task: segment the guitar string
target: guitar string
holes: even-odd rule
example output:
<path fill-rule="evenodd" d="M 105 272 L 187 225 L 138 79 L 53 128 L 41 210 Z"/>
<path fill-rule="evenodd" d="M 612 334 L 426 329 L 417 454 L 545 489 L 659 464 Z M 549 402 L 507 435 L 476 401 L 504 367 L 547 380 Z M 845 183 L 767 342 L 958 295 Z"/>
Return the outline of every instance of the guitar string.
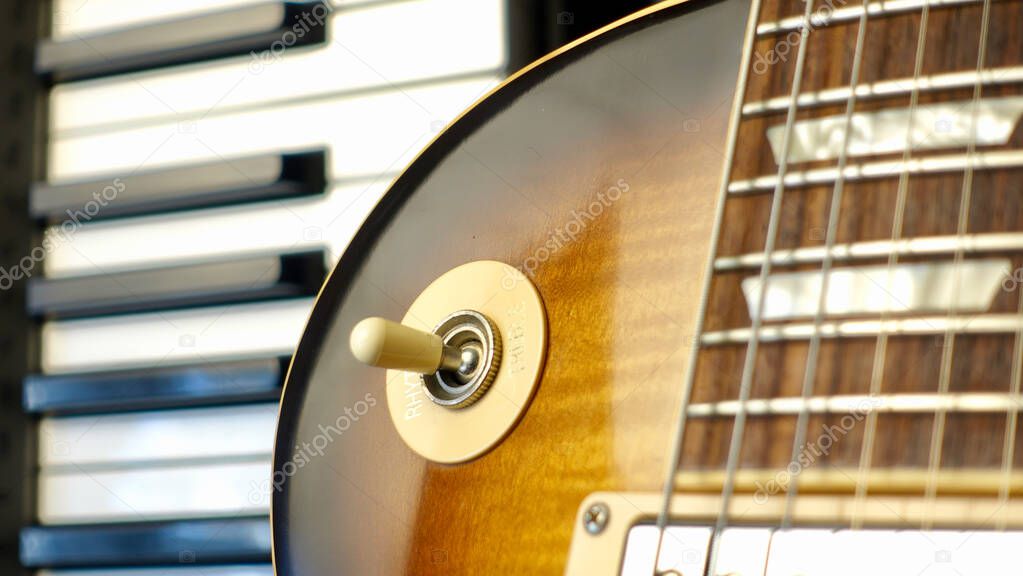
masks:
<path fill-rule="evenodd" d="M 915 66 L 914 81 L 911 96 L 910 115 L 907 130 L 907 140 L 910 140 L 914 121 L 914 115 L 918 97 L 918 85 L 916 81 L 920 75 L 921 61 L 926 34 L 927 22 L 927 15 L 929 7 L 929 0 L 925 0 L 922 11 L 921 30 L 918 40 L 917 55 L 917 62 Z M 901 237 L 901 227 L 904 213 L 906 190 L 906 181 L 907 171 L 900 175 L 899 196 L 893 228 L 893 238 Z M 881 351 L 879 363 L 877 354 L 875 354 L 874 369 L 872 373 L 872 379 L 871 390 L 876 392 L 879 387 L 880 380 L 878 366 L 883 367 L 884 350 L 887 339 L 883 333 L 879 336 L 885 340 L 876 347 Z M 658 517 L 658 524 L 662 538 L 668 512 L 673 484 L 673 479 L 670 477 L 665 487 L 665 497 L 662 510 Z M 686 403 L 684 399 L 682 412 L 680 416 L 680 423 L 675 452 L 671 469 L 675 471 L 680 458 L 681 448 L 681 438 L 685 430 Z M 800 55 L 797 59 L 796 77 L 800 77 L 802 72 L 802 65 L 799 61 L 804 59 L 805 45 L 805 40 L 807 33 L 806 26 L 804 25 L 803 36 L 803 41 L 801 45 Z M 862 480 L 870 465 L 870 460 L 869 456 L 865 460 L 861 455 L 859 476 Z M 727 476 L 734 491 L 735 458 L 730 457 L 730 465 Z M 783 140 L 783 147 L 785 151 L 783 158 L 783 163 L 787 160 L 789 134 L 791 130 L 788 122 L 786 128 L 786 136 Z M 865 483 L 860 480 L 857 484 L 857 500 L 861 500 L 865 495 Z M 730 496 L 730 491 L 727 486 L 723 492 L 722 509 L 727 513 L 728 505 L 727 501 Z M 907 168 L 911 147 L 907 145 L 904 150 L 903 166 Z M 894 252 L 889 255 L 889 273 L 898 256 Z M 734 448 L 742 442 L 736 442 L 735 434 L 730 449 L 730 455 L 735 452 Z M 783 177 L 779 177 L 779 186 L 776 189 L 775 200 L 779 200 L 779 194 Z M 1019 371 L 1017 368 L 1015 379 L 1014 390 L 1019 388 Z M 752 343 L 754 347 L 760 331 L 754 330 Z M 870 451 L 866 449 L 873 443 L 865 440 L 864 452 L 869 455 Z M 1006 444 L 1006 451 L 1010 454 L 1012 449 L 1008 447 L 1011 441 L 1007 435 Z M 804 18 L 804 23 L 808 22 L 808 15 L 811 7 L 807 5 L 807 14 Z M 711 563 L 712 568 L 716 563 L 716 557 L 712 554 Z M 768 237 L 769 243 L 773 244 L 773 234 L 769 233 Z M 762 301 L 756 316 L 755 321 L 759 320 L 759 312 L 762 308 Z M 871 411 L 868 415 L 868 421 L 876 415 Z M 725 514 L 719 514 L 719 524 L 721 524 Z M 1023 332 L 1017 342 L 1023 344 Z M 1023 299 L 1021 299 L 1021 312 L 1023 312 Z M 784 173 L 784 167 L 782 164 L 780 174 Z M 761 291 L 761 302 L 763 297 L 765 291 Z M 772 218 L 777 212 L 772 209 Z M 748 371 L 744 369 L 744 380 Z M 740 413 L 742 405 L 745 401 L 740 401 Z M 792 107 L 790 104 L 790 122 L 791 118 Z M 762 266 L 762 277 L 765 277 L 764 270 Z M 720 534 L 720 526 L 715 532 Z M 1011 412 L 1011 416 L 1015 416 L 1015 412 Z M 660 540 L 658 546 L 658 553 L 660 549 Z M 764 265 L 769 267 L 769 261 Z M 854 511 L 854 525 L 856 515 Z M 751 355 L 748 350 L 747 357 Z M 827 292 L 822 289 L 822 294 Z M 741 431 L 741 427 L 735 426 Z M 655 573 L 656 571 L 656 559 L 655 561 Z M 692 385 L 685 387 L 688 389 Z"/>
<path fill-rule="evenodd" d="M 754 311 L 741 376 L 737 409 L 734 419 L 718 513 L 713 532 L 708 561 L 708 574 L 715 574 L 723 529 L 727 524 L 730 505 L 735 489 L 735 478 L 742 447 L 745 428 L 747 402 L 751 391 L 770 273 L 773 264 L 770 257 L 763 259 L 758 282 L 758 303 Z M 776 241 L 784 193 L 784 182 L 787 171 L 792 133 L 798 108 L 797 98 L 800 91 L 804 71 L 813 5 L 813 0 L 806 0 L 798 49 L 783 137 L 776 185 L 774 191 L 764 249 L 765 254 L 773 253 Z"/>
<path fill-rule="evenodd" d="M 1008 520 L 1010 492 L 1015 452 L 1016 434 L 1018 425 L 1019 397 L 1021 386 L 1021 373 L 1023 369 L 1023 330 L 1018 330 L 1015 336 L 1015 343 L 1011 376 L 1010 393 L 1012 397 L 1016 399 L 1016 406 L 1010 406 L 1007 412 L 1006 430 L 1003 442 L 1001 481 L 996 513 L 1001 512 L 996 523 L 996 530 L 1006 530 Z M 1023 316 L 1023 286 L 1017 284 L 1016 288 L 1019 293 L 1019 299 L 1017 313 Z"/>
<path fill-rule="evenodd" d="M 892 244 L 902 236 L 905 213 L 908 196 L 909 165 L 914 145 L 914 128 L 919 97 L 919 84 L 925 52 L 930 8 L 930 0 L 925 0 L 922 5 L 916 51 L 902 162 L 898 185 L 891 237 Z M 878 415 L 875 410 L 870 410 L 866 415 L 864 435 L 861 447 L 852 512 L 851 527 L 856 530 L 862 527 L 862 510 L 866 500 L 873 454 Z M 870 381 L 869 395 L 874 398 L 881 393 L 888 340 L 888 335 L 884 330 L 880 330 L 876 341 Z M 898 259 L 898 251 L 892 250 L 888 254 L 886 282 L 890 288 L 892 282 L 892 274 Z M 882 326 L 890 314 L 891 294 L 887 289 L 889 305 L 882 309 L 880 319 Z"/>
<path fill-rule="evenodd" d="M 817 359 L 821 341 L 820 329 L 826 312 L 830 273 L 833 262 L 832 248 L 835 246 L 843 195 L 845 179 L 844 175 L 848 159 L 848 150 L 851 139 L 853 115 L 857 100 L 856 91 L 852 90 L 848 99 L 844 117 L 842 146 L 837 161 L 837 175 L 832 193 L 821 272 L 820 291 L 813 323 L 813 329 L 809 345 L 802 389 L 803 404 L 797 417 L 796 430 L 793 442 L 790 465 L 800 463 L 800 454 L 804 448 L 809 426 L 809 400 L 812 395 L 818 366 Z M 850 87 L 858 85 L 869 11 L 864 9 L 859 17 L 856 41 L 850 78 Z M 789 527 L 798 490 L 798 473 L 790 476 L 781 526 L 782 529 Z"/>
<path fill-rule="evenodd" d="M 1023 370 L 1023 328 L 1017 330 L 1013 350 L 1013 366 L 1010 375 L 1009 393 L 1016 401 L 1016 406 L 1011 406 L 1006 413 L 1006 432 L 1002 444 L 1002 479 L 998 486 L 998 499 L 994 509 L 998 517 L 995 523 L 995 530 L 1005 530 L 1009 525 L 1009 501 L 1012 484 L 1013 467 L 1016 451 L 1016 432 L 1019 426 L 1019 401 L 1021 374 Z M 1023 315 L 1023 285 L 1017 285 L 1016 289 L 1019 293 L 1019 300 L 1015 313 Z"/>
<path fill-rule="evenodd" d="M 965 235 L 968 224 L 972 197 L 973 179 L 973 158 L 975 154 L 978 126 L 978 109 L 983 84 L 981 79 L 986 53 L 991 0 L 984 0 L 977 61 L 976 78 L 971 103 L 969 135 L 957 226 L 957 240 L 961 240 Z M 933 422 L 925 492 L 925 514 L 920 526 L 926 530 L 932 528 L 936 504 L 938 472 L 940 468 L 947 416 L 947 410 L 941 406 L 935 415 Z M 950 321 L 944 336 L 938 391 L 939 395 L 947 394 L 950 384 L 956 334 Z M 954 258 L 952 295 L 947 312 L 949 320 L 954 316 L 961 289 L 962 280 L 960 271 L 964 255 L 962 244 L 958 242 Z"/>
<path fill-rule="evenodd" d="M 1018 416 L 1020 407 L 1019 396 L 1021 389 L 1021 373 L 1023 373 L 1023 328 L 1015 333 L 1014 344 L 1013 361 L 1010 378 L 1010 396 L 1016 400 L 1016 406 L 1011 406 L 1007 409 L 1001 468 L 1001 480 L 999 488 L 998 501 L 995 510 L 996 514 L 1000 513 L 995 525 L 995 529 L 1004 531 L 1007 527 L 1009 516 L 1009 508 L 1011 484 L 1014 464 L 1016 445 L 1016 435 L 1018 427 Z M 1023 287 L 1017 283 L 1016 289 L 1019 293 L 1017 308 L 1017 314 L 1023 315 Z"/>
<path fill-rule="evenodd" d="M 714 264 L 719 242 L 732 167 L 737 143 L 738 127 L 742 117 L 742 105 L 751 65 L 761 0 L 752 0 L 743 42 L 735 93 L 729 117 L 730 134 L 727 140 L 716 210 L 711 235 L 711 254 L 705 266 L 703 284 L 694 333 L 696 337 L 689 355 L 676 427 L 677 431 L 673 439 L 666 478 L 662 489 L 661 504 L 659 508 L 656 523 L 658 535 L 654 556 L 653 573 L 657 574 L 657 563 L 663 543 L 675 486 L 675 480 L 680 463 L 688 417 L 688 407 L 695 380 L 696 366 L 701 349 L 700 339 L 702 335 L 714 272 Z"/>

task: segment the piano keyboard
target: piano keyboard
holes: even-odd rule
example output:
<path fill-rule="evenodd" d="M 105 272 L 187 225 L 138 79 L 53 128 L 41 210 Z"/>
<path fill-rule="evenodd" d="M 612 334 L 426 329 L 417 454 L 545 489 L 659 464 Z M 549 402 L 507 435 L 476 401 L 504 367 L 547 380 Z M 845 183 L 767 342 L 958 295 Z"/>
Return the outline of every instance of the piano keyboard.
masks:
<path fill-rule="evenodd" d="M 279 392 L 288 358 L 296 346 L 318 286 L 393 178 L 458 113 L 497 84 L 512 66 L 508 7 L 504 0 L 339 0 L 288 5 L 283 12 L 297 23 L 265 19 L 285 4 L 250 0 L 55 0 L 51 37 L 37 56 L 36 71 L 56 82 L 49 98 L 48 178 L 32 188 L 31 211 L 49 242 L 40 261 L 30 260 L 29 311 L 41 325 L 40 371 L 24 381 L 24 408 L 40 416 L 36 524 L 21 531 L 22 562 L 48 576 L 120 575 L 270 576 L 268 478 Z M 218 21 L 254 22 L 242 39 L 196 51 L 203 40 L 181 41 L 171 56 L 128 50 L 141 33 L 171 43 L 190 26 L 216 31 Z M 296 41 L 303 13 L 306 24 L 323 30 Z M 110 47 L 111 54 L 88 53 L 90 48 Z"/>

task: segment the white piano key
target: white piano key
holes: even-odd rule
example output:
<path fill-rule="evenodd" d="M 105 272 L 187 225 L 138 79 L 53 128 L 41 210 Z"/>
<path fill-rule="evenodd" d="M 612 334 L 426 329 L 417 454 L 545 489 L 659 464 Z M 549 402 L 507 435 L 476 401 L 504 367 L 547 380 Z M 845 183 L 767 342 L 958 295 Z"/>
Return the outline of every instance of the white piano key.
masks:
<path fill-rule="evenodd" d="M 304 327 L 313 299 L 304 298 L 282 301 L 151 313 L 105 318 L 49 322 L 42 327 L 42 367 L 45 373 L 56 373 L 201 362 L 217 359 L 259 357 L 274 354 L 287 355 L 293 352 Z"/>
<path fill-rule="evenodd" d="M 113 568 L 91 569 L 61 569 L 36 571 L 36 576 L 273 576 L 273 569 L 271 565 L 228 565 L 226 566 L 175 567 L 143 568 Z"/>
<path fill-rule="evenodd" d="M 268 455 L 253 461 L 225 464 L 170 467 L 155 467 L 106 471 L 40 472 L 38 486 L 38 518 L 42 524 L 66 524 L 230 516 L 267 514 L 269 507 L 269 491 L 260 489 L 270 475 L 272 459 Z"/>
<path fill-rule="evenodd" d="M 227 407 L 197 408 L 51 418 L 43 418 L 39 427 L 39 466 L 91 467 L 131 463 L 199 459 L 268 456 L 272 453 L 277 403 L 262 403 Z"/>
<path fill-rule="evenodd" d="M 426 0 L 421 2 L 388 4 L 363 9 L 334 12 L 329 24 L 326 45 L 284 49 L 277 54 L 266 53 L 57 86 L 51 94 L 51 130 L 57 133 L 82 127 L 137 122 L 147 119 L 195 117 L 220 114 L 243 107 L 371 88 L 384 88 L 408 82 L 471 73 L 494 73 L 506 64 L 506 50 L 503 2 L 499 0 Z"/>
<path fill-rule="evenodd" d="M 141 2 L 130 0 L 55 0 L 52 21 L 52 38 L 63 39 L 99 33 L 111 29 L 150 24 L 171 19 L 199 16 L 204 13 L 258 4 L 274 0 L 165 0 Z M 337 8 L 354 8 L 389 2 L 394 0 L 330 0 L 330 6 Z"/>
<path fill-rule="evenodd" d="M 330 0 L 331 5 L 336 8 L 360 8 L 377 4 L 382 4 L 390 2 L 394 2 L 407 1 L 405 0 Z"/>
<path fill-rule="evenodd" d="M 164 20 L 194 16 L 207 12 L 222 10 L 261 3 L 267 0 L 194 0 L 152 1 L 139 2 L 134 0 L 53 0 L 52 33 L 53 39 L 68 39 L 103 32 L 111 29 L 150 24 Z"/>
<path fill-rule="evenodd" d="M 481 77 L 412 89 L 392 90 L 368 95 L 345 97 L 311 103 L 296 103 L 268 109 L 209 116 L 198 121 L 166 122 L 149 126 L 107 131 L 80 137 L 55 139 L 49 146 L 50 181 L 58 181 L 99 174 L 128 173 L 139 170 L 201 162 L 250 154 L 303 150 L 324 145 L 330 146 L 329 175 L 332 179 L 374 177 L 381 173 L 399 171 L 452 119 L 500 81 L 495 75 Z"/>
<path fill-rule="evenodd" d="M 285 252 L 326 246 L 331 266 L 344 250 L 351 239 L 388 187 L 392 177 L 387 175 L 374 180 L 335 185 L 324 198 L 252 204 L 248 205 L 134 218 L 85 225 L 71 237 L 72 241 L 60 244 L 45 258 L 46 275 L 56 277 L 83 275 L 160 266 L 226 256 L 271 251 Z"/>

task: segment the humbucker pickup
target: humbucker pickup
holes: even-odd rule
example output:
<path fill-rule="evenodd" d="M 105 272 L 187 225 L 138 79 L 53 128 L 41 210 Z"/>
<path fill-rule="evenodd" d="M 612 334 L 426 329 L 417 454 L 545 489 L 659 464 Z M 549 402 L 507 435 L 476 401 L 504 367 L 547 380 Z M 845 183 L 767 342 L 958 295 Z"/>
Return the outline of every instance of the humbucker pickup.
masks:
<path fill-rule="evenodd" d="M 1002 573 L 1019 562 L 1023 548 L 1023 530 L 996 530 L 1001 515 L 996 503 L 986 521 L 964 530 L 940 525 L 948 505 L 959 506 L 963 504 L 939 499 L 933 507 L 919 499 L 886 500 L 867 507 L 867 526 L 875 526 L 883 519 L 871 509 L 875 506 L 891 508 L 884 526 L 852 530 L 836 516 L 828 527 L 805 527 L 801 521 L 792 529 L 779 529 L 777 520 L 769 523 L 764 510 L 750 509 L 741 497 L 731 508 L 734 526 L 727 527 L 715 538 L 712 523 L 699 512 L 706 507 L 713 508 L 717 496 L 683 495 L 673 498 L 673 518 L 662 536 L 654 521 L 660 498 L 656 494 L 598 493 L 586 498 L 578 516 L 566 574 L 641 576 L 660 575 L 685 576 L 826 576 L 846 575 L 899 576 L 935 575 L 984 576 Z M 820 496 L 812 505 L 819 510 L 849 510 L 853 501 Z M 920 531 L 917 511 L 931 508 L 939 527 Z M 754 504 L 767 510 L 774 508 L 771 503 Z M 902 513 L 904 526 L 894 527 Z"/>
<path fill-rule="evenodd" d="M 829 576 L 850 575 L 894 576 L 939 575 L 984 576 L 1002 573 L 1019 562 L 1023 533 L 986 531 L 852 530 L 810 529 L 775 530 L 769 528 L 742 527 L 725 529 L 719 539 L 714 576 Z M 621 576 L 648 576 L 652 574 L 678 574 L 684 576 L 700 576 L 707 574 L 713 528 L 672 526 L 666 529 L 655 573 L 654 559 L 659 531 L 653 524 L 633 527 L 628 533 Z"/>

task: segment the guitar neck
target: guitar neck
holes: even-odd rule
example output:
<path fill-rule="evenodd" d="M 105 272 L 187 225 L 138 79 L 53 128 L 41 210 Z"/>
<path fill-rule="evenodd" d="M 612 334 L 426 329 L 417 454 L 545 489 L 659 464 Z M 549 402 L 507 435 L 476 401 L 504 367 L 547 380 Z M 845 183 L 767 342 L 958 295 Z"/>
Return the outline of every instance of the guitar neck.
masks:
<path fill-rule="evenodd" d="M 798 469 L 777 493 L 800 487 L 800 492 L 943 495 L 977 493 L 1003 497 L 1018 490 L 1023 458 L 1016 415 L 1021 405 L 1023 221 L 1018 184 L 1023 176 L 1023 85 L 1023 47 L 1018 32 L 1023 24 L 1023 1 L 940 1 L 855 4 L 815 3 L 806 22 L 802 1 L 769 0 L 761 7 L 735 135 L 735 156 L 727 171 L 723 212 L 689 399 L 676 490 L 714 492 L 731 480 L 738 492 L 757 492 L 781 470 Z"/>

